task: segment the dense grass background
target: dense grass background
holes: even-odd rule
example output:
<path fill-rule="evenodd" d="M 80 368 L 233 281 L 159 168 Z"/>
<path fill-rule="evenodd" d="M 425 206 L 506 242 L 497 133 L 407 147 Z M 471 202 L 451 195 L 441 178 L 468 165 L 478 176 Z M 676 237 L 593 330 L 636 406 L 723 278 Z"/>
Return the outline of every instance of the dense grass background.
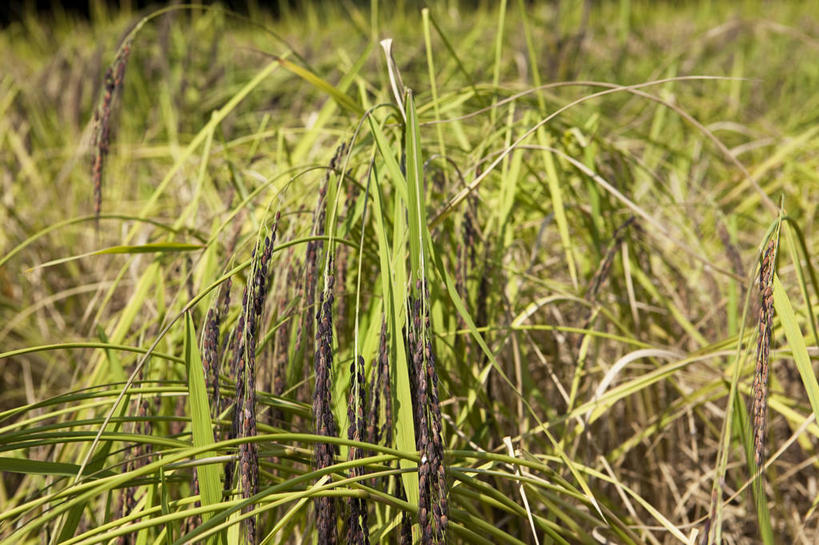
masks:
<path fill-rule="evenodd" d="M 444 1 L 423 12 L 415 3 L 315 3 L 273 17 L 251 7 L 248 18 L 217 8 L 176 8 L 150 16 L 93 5 L 91 21 L 28 18 L 0 32 L 0 363 L 0 469 L 0 536 L 10 543 L 181 543 L 204 538 L 231 543 L 248 539 L 239 515 L 252 513 L 261 543 L 313 543 L 318 537 L 313 496 L 335 497 L 343 541 L 350 498 L 365 500 L 371 542 L 398 543 L 404 511 L 418 541 L 417 419 L 413 413 L 412 339 L 429 338 L 438 378 L 451 543 L 814 543 L 819 539 L 817 337 L 816 222 L 819 194 L 819 3 L 746 3 L 556 2 L 531 4 L 514 1 L 471 6 Z M 260 269 L 259 242 L 276 230 L 266 296 L 255 335 L 256 410 L 259 494 L 244 505 L 241 483 L 223 490 L 224 468 L 241 457 L 246 440 L 230 438 L 236 375 L 231 373 L 229 337 L 242 318 L 242 290 Z M 334 275 L 332 410 L 339 429 L 337 466 L 314 473 L 314 320 L 330 275 Z M 369 391 L 381 350 L 383 322 L 390 379 L 375 419 L 385 429 L 378 445 L 360 449 L 367 478 L 349 471 L 348 408 Z M 131 51 L 122 89 L 115 96 L 100 218 L 95 220 L 91 166 L 103 79 L 127 34 Z M 761 252 L 771 238 L 776 246 L 770 362 L 758 359 Z M 757 480 L 751 407 L 753 375 L 770 363 L 765 468 Z M 222 316 L 221 408 L 207 382 L 207 311 L 219 308 L 230 277 L 232 302 Z M 410 297 L 429 312 L 429 330 L 416 331 Z M 379 40 L 392 38 L 392 74 Z M 363 380 L 349 370 L 359 354 L 365 361 Z"/>

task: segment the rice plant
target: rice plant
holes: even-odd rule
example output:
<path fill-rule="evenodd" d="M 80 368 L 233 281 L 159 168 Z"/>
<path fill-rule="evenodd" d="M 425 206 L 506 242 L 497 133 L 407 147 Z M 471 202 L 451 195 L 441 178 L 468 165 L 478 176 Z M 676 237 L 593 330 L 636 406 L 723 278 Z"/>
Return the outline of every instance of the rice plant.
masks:
<path fill-rule="evenodd" d="M 94 544 L 474 543 L 631 544 L 814 543 L 819 538 L 817 332 L 816 218 L 819 199 L 819 118 L 816 7 L 801 3 L 671 4 L 612 2 L 387 4 L 376 1 L 280 5 L 275 12 L 180 4 L 140 13 L 93 4 L 88 20 L 55 11 L 51 20 L 28 15 L 0 31 L 0 156 L 3 199 L 0 239 L 0 470 L 0 539 L 3 543 Z"/>

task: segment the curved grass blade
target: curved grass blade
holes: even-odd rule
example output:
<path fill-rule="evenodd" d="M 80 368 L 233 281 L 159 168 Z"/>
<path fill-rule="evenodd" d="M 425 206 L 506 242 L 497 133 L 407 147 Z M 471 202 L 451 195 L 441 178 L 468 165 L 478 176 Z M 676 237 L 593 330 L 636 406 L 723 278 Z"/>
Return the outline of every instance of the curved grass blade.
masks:
<path fill-rule="evenodd" d="M 78 255 L 61 258 L 49 261 L 28 269 L 27 272 L 77 260 L 87 257 L 100 255 L 117 254 L 136 254 L 159 253 L 171 253 L 195 251 L 205 248 L 205 245 L 182 243 L 164 242 L 162 243 L 151 243 L 143 245 L 121 245 L 84 253 Z"/>

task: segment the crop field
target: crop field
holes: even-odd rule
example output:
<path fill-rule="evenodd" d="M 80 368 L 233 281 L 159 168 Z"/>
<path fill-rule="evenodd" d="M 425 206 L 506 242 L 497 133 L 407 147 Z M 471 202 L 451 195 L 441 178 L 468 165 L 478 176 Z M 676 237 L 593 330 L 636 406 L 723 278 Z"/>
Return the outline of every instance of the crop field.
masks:
<path fill-rule="evenodd" d="M 819 542 L 819 260 L 819 2 L 591 1 L 281 2 L 275 10 L 179 4 L 143 10 L 91 1 L 89 14 L 24 12 L 0 32 L 0 543 L 57 545 L 306 544 L 814 544 Z"/>

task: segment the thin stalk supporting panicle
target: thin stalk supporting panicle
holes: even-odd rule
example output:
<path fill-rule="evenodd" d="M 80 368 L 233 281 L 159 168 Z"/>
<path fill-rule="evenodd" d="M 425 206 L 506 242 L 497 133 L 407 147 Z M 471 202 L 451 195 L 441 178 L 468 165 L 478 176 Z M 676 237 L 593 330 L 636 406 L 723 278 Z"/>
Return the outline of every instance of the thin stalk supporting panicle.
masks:
<path fill-rule="evenodd" d="M 774 315 L 772 286 L 775 267 L 776 251 L 776 237 L 772 235 L 764 252 L 760 268 L 759 278 L 760 306 L 758 322 L 758 337 L 756 355 L 756 364 L 753 385 L 753 395 L 752 406 L 754 457 L 757 469 L 762 469 L 765 459 L 765 438 L 767 411 L 767 397 L 770 349 L 772 337 L 772 324 Z"/>
<path fill-rule="evenodd" d="M 122 89 L 126 67 L 131 50 L 131 44 L 129 40 L 122 45 L 114 61 L 105 73 L 103 94 L 94 116 L 94 155 L 91 169 L 94 192 L 94 208 L 95 216 L 98 223 L 101 210 L 102 194 L 102 182 L 105 159 L 109 150 L 111 131 L 111 118 L 115 98 Z"/>
<path fill-rule="evenodd" d="M 243 290 L 242 308 L 232 341 L 234 347 L 232 367 L 236 383 L 235 400 L 231 437 L 252 437 L 256 435 L 256 344 L 259 337 L 259 329 L 266 295 L 269 264 L 275 241 L 279 217 L 278 213 L 270 234 L 265 238 L 263 248 L 260 240 L 253 252 L 253 265 L 248 283 Z M 247 499 L 257 493 L 258 475 L 258 453 L 256 443 L 249 442 L 240 444 L 238 460 L 240 490 L 243 498 Z M 250 517 L 245 520 L 246 541 L 251 544 L 256 544 L 256 517 Z M 228 491 L 232 490 L 234 468 L 232 463 L 227 463 L 225 487 Z M 251 510 L 249 506 L 244 511 Z"/>
<path fill-rule="evenodd" d="M 411 384 L 414 390 L 413 407 L 415 422 L 417 447 L 421 454 L 421 462 L 419 466 L 419 508 L 418 513 L 422 544 L 444 543 L 448 520 L 448 492 L 443 457 L 442 421 L 438 393 L 438 379 L 430 334 L 429 309 L 429 297 L 426 285 L 418 282 L 419 298 L 410 298 L 410 307 L 412 318 L 408 334 L 408 345 L 411 352 L 412 370 Z"/>
<path fill-rule="evenodd" d="M 315 365 L 315 385 L 313 403 L 313 416 L 317 436 L 337 437 L 337 430 L 332 411 L 331 394 L 332 386 L 331 377 L 333 361 L 333 291 L 334 277 L 330 273 L 326 279 L 326 288 L 319 296 L 317 315 Z M 320 545 L 335 544 L 337 540 L 337 524 L 335 503 L 333 497 L 318 497 L 316 501 L 318 540 Z M 337 447 L 328 443 L 315 443 L 315 469 L 322 469 L 333 465 Z M 327 269 L 332 271 L 332 265 Z"/>
<path fill-rule="evenodd" d="M 358 356 L 351 364 L 350 368 L 351 378 L 350 392 L 348 402 L 348 420 L 350 424 L 348 430 L 348 439 L 359 442 L 364 440 L 365 425 L 366 388 L 363 356 Z M 353 545 L 369 545 L 369 531 L 367 507 L 365 499 L 357 497 L 348 497 L 348 503 L 349 515 L 347 528 L 346 543 Z M 350 461 L 363 459 L 364 455 L 363 449 L 352 446 L 349 450 L 349 457 Z M 365 472 L 364 466 L 356 466 L 350 470 L 350 477 L 362 477 Z"/>

